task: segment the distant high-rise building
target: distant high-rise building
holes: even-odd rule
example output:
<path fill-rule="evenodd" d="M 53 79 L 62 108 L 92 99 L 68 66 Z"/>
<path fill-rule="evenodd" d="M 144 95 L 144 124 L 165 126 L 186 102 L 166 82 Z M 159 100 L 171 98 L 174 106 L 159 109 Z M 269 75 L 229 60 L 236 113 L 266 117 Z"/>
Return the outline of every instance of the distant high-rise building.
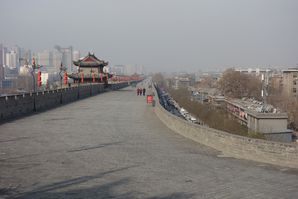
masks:
<path fill-rule="evenodd" d="M 72 47 L 68 47 L 70 48 L 64 48 L 63 51 L 63 57 L 62 61 L 63 65 L 67 68 L 67 72 L 73 72 L 73 62 L 72 51 Z"/>
<path fill-rule="evenodd" d="M 73 53 L 73 61 L 78 61 L 80 58 L 80 51 L 76 50 L 74 50 Z"/>
<path fill-rule="evenodd" d="M 3 51 L 3 44 L 0 44 L 0 66 L 4 67 L 3 66 L 4 64 Z"/>
<path fill-rule="evenodd" d="M 57 45 L 56 44 L 55 49 L 62 53 L 62 65 L 67 68 L 67 72 L 70 73 L 74 71 L 73 64 L 73 50 L 72 46 L 71 46 L 67 48 L 61 48 L 61 47 Z"/>
<path fill-rule="evenodd" d="M 0 44 L 0 83 L 4 78 L 4 66 L 3 68 L 4 64 L 4 51 L 3 44 Z"/>
<path fill-rule="evenodd" d="M 63 56 L 62 52 L 61 52 L 56 49 L 55 48 L 52 52 L 52 56 L 53 60 L 52 61 L 54 69 L 55 67 L 57 71 L 59 71 L 62 61 L 62 54 Z"/>
<path fill-rule="evenodd" d="M 16 56 L 15 57 L 16 62 L 15 67 L 18 68 L 19 71 L 20 64 L 19 61 L 21 57 L 21 48 L 18 46 L 16 45 L 12 47 L 12 51 L 13 51 L 16 53 L 12 56 Z"/>
<path fill-rule="evenodd" d="M 42 52 L 37 53 L 37 60 L 38 64 L 42 66 L 43 67 L 42 70 L 49 71 L 47 72 L 52 73 L 57 72 L 57 68 L 53 66 L 53 56 L 52 52 L 48 50 L 45 50 Z"/>
<path fill-rule="evenodd" d="M 11 51 L 7 53 L 6 54 L 6 61 L 5 65 L 11 68 L 17 68 L 17 63 L 18 63 L 17 59 L 17 55 L 15 51 Z"/>
<path fill-rule="evenodd" d="M 2 65 L 3 67 L 6 63 L 6 53 L 8 52 L 7 47 L 6 48 L 3 44 L 2 47 L 2 54 L 0 54 L 0 55 L 2 58 Z"/>
<path fill-rule="evenodd" d="M 3 65 L 0 65 L 0 80 L 1 82 L 4 78 L 4 69 Z"/>
<path fill-rule="evenodd" d="M 5 54 L 5 64 L 4 65 L 9 67 L 10 65 L 10 53 L 8 52 L 6 53 Z"/>
<path fill-rule="evenodd" d="M 23 55 L 23 59 L 24 57 L 27 61 L 28 59 L 28 64 L 32 64 L 32 54 L 31 50 L 27 49 L 27 51 L 26 49 Z"/>
<path fill-rule="evenodd" d="M 31 50 L 26 50 L 28 49 L 21 48 L 20 51 L 19 61 L 20 67 L 25 65 L 28 64 L 32 64 L 32 59 Z"/>
<path fill-rule="evenodd" d="M 139 74 L 145 74 L 145 70 L 144 66 L 140 65 L 141 66 L 136 66 L 136 73 Z"/>
<path fill-rule="evenodd" d="M 290 68 L 290 69 L 282 71 L 282 79 L 283 91 L 286 97 L 292 97 L 297 98 L 298 96 L 298 68 Z"/>
<path fill-rule="evenodd" d="M 125 75 L 131 75 L 135 73 L 136 71 L 135 67 L 134 67 L 131 65 L 125 65 Z"/>
<path fill-rule="evenodd" d="M 111 72 L 115 74 L 116 75 L 124 75 L 125 71 L 125 66 L 123 65 L 116 65 L 112 67 L 111 68 Z"/>

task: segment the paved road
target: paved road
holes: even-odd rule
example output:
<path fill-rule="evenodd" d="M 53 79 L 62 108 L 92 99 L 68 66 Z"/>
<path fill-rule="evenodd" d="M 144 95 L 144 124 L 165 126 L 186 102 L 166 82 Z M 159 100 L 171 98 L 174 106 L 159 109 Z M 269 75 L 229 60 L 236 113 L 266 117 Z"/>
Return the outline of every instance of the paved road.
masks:
<path fill-rule="evenodd" d="M 223 157 L 216 151 L 187 139 L 173 132 L 160 122 L 154 113 L 152 107 L 146 105 L 144 96 L 136 96 L 135 89 L 129 88 L 123 90 L 106 93 L 45 112 L 4 124 L 0 126 L 0 198 L 28 198 L 32 199 L 63 198 L 144 198 L 148 199 L 191 198 L 298 198 L 298 171 L 296 170 L 272 166 L 254 162 Z"/>

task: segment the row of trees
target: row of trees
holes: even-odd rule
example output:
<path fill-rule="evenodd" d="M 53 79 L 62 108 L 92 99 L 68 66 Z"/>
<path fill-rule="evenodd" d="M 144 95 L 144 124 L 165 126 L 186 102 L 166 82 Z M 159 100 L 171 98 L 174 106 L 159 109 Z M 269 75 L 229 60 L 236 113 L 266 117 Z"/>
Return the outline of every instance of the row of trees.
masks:
<path fill-rule="evenodd" d="M 262 86 L 261 78 L 253 75 L 240 73 L 240 72 L 233 69 L 227 69 L 222 76 L 218 81 L 210 77 L 210 76 L 203 79 L 199 84 L 200 87 L 211 88 L 218 88 L 221 93 L 226 97 L 239 98 L 245 97 L 252 98 L 259 100 L 262 100 L 261 94 Z M 289 128 L 296 130 L 298 130 L 298 98 L 290 98 L 282 92 L 282 88 L 275 88 L 270 84 L 273 84 L 269 82 L 269 86 L 267 91 L 268 93 L 267 99 L 269 103 L 287 113 L 289 118 Z"/>
<path fill-rule="evenodd" d="M 262 99 L 261 95 L 262 85 L 261 78 L 254 75 L 246 74 L 240 72 L 233 69 L 227 69 L 223 74 L 219 80 L 216 79 L 210 76 L 207 76 L 200 81 L 198 85 L 199 87 L 208 88 L 217 88 L 224 96 L 234 98 L 243 98 L 241 97 L 253 98 L 261 101 Z M 275 107 L 277 107 L 288 114 L 289 119 L 288 120 L 289 125 L 288 127 L 297 131 L 298 131 L 298 98 L 290 98 L 283 94 L 282 88 L 274 88 L 269 81 L 268 94 L 267 99 L 269 104 L 271 104 Z M 153 76 L 154 82 L 158 82 L 161 86 L 165 87 L 165 80 L 162 74 L 157 74 Z"/>
<path fill-rule="evenodd" d="M 200 119 L 200 121 L 212 128 L 243 136 L 263 139 L 265 138 L 262 134 L 248 131 L 247 127 L 242 125 L 227 113 L 224 109 L 210 105 L 206 104 L 202 104 L 194 100 L 191 100 L 191 96 L 190 92 L 186 89 L 181 88 L 177 90 L 172 89 L 168 89 L 168 91 L 173 98 L 178 102 L 178 104 Z"/>
<path fill-rule="evenodd" d="M 220 90 L 222 94 L 228 97 L 239 98 L 245 97 L 254 98 L 258 100 L 261 100 L 261 96 L 262 84 L 260 78 L 248 74 L 244 74 L 239 72 L 232 69 L 227 69 L 223 74 L 223 75 L 217 83 L 217 86 L 219 90 Z"/>

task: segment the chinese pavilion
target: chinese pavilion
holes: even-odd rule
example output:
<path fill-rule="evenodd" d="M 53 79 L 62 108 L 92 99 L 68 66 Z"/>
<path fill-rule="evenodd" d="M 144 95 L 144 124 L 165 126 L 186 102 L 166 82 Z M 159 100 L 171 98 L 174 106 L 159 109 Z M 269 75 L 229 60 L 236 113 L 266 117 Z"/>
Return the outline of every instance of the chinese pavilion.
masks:
<path fill-rule="evenodd" d="M 106 84 L 108 83 L 108 79 L 112 77 L 112 75 L 104 71 L 103 68 L 108 65 L 108 62 L 98 59 L 94 54 L 88 53 L 88 55 L 82 58 L 81 58 L 77 61 L 73 61 L 74 65 L 78 66 L 78 70 L 77 73 L 73 73 L 68 75 L 70 78 L 74 79 L 75 82 L 82 82 L 80 83 L 89 82 L 103 82 Z"/>

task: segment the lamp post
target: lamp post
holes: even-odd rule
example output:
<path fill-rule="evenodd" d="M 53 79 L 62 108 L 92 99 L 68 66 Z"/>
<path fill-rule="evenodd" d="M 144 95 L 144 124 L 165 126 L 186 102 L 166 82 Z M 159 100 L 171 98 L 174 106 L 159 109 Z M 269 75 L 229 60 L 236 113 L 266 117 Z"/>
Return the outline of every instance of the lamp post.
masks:
<path fill-rule="evenodd" d="M 43 66 L 38 65 L 35 63 L 35 59 L 33 58 L 32 68 L 31 73 L 33 80 L 33 89 L 34 93 L 33 98 L 33 111 L 36 112 L 36 101 L 35 97 L 36 93 L 35 73 L 35 69 L 38 69 L 42 67 Z"/>
<path fill-rule="evenodd" d="M 79 62 L 78 75 L 78 90 L 77 99 L 81 98 L 80 97 L 80 80 L 81 82 L 80 73 L 80 64 Z"/>
<path fill-rule="evenodd" d="M 29 62 L 28 59 L 24 58 L 19 58 L 19 63 L 21 66 L 21 61 L 25 61 L 25 65 L 24 65 L 28 70 L 29 66 Z M 28 84 L 28 91 L 28 93 L 30 88 L 29 87 L 30 87 Z M 27 81 L 24 83 L 26 84 L 26 88 L 27 88 Z M 31 73 L 31 72 L 30 71 L 30 73 Z M 26 90 L 27 90 L 27 89 L 26 89 Z"/>
<path fill-rule="evenodd" d="M 97 72 L 97 76 L 99 84 L 100 82 L 100 66 L 99 66 Z"/>
<path fill-rule="evenodd" d="M 62 63 L 61 63 L 59 75 L 60 75 L 60 104 L 62 104 L 62 81 L 63 79 L 62 72 L 65 72 L 66 71 L 66 67 L 63 67 Z"/>
<path fill-rule="evenodd" d="M 93 71 L 91 67 L 90 72 L 90 97 L 92 94 L 92 83 L 93 79 L 92 75 Z"/>

